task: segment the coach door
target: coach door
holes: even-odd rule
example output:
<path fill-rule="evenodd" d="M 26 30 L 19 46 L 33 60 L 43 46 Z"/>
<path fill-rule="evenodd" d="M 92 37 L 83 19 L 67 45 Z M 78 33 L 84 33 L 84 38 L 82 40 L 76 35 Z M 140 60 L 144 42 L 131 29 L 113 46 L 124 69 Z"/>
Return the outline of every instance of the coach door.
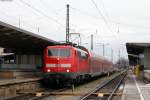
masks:
<path fill-rule="evenodd" d="M 86 53 L 82 51 L 78 51 L 79 59 L 79 70 L 83 72 L 87 72 L 88 68 L 88 54 L 86 54 Z"/>
<path fill-rule="evenodd" d="M 77 59 L 77 69 L 79 73 L 81 70 L 81 62 L 80 55 L 80 51 L 77 51 L 77 56 L 78 54 Z"/>

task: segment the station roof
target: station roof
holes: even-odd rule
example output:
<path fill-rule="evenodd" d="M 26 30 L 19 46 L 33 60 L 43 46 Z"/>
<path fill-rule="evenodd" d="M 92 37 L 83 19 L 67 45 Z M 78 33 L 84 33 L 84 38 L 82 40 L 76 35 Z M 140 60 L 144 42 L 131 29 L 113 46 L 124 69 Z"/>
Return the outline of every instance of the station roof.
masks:
<path fill-rule="evenodd" d="M 129 64 L 132 65 L 136 65 L 137 63 L 138 58 L 139 60 L 139 54 L 143 54 L 145 48 L 150 47 L 150 43 L 126 43 L 126 46 L 129 60 Z"/>
<path fill-rule="evenodd" d="M 49 45 L 53 45 L 57 43 L 56 41 L 49 39 L 33 33 L 22 29 L 6 23 L 0 21 L 0 46 L 4 48 L 11 49 L 11 50 L 16 52 L 19 51 L 23 52 L 30 51 L 32 52 L 44 50 L 42 49 Z"/>

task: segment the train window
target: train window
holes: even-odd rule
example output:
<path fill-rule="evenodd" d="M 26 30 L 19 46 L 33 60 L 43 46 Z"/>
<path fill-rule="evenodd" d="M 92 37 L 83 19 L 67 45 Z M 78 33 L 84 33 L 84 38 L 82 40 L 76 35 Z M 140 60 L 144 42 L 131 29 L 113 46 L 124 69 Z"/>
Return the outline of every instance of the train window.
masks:
<path fill-rule="evenodd" d="M 87 59 L 88 57 L 88 55 L 86 53 L 78 51 L 79 57 L 82 59 Z"/>
<path fill-rule="evenodd" d="M 56 56 L 65 57 L 69 57 L 70 55 L 70 49 L 66 48 L 65 49 L 57 48 L 51 48 L 49 49 L 48 50 L 48 56 Z"/>
<path fill-rule="evenodd" d="M 78 52 L 79 58 L 83 58 L 81 56 L 81 52 L 79 50 Z"/>

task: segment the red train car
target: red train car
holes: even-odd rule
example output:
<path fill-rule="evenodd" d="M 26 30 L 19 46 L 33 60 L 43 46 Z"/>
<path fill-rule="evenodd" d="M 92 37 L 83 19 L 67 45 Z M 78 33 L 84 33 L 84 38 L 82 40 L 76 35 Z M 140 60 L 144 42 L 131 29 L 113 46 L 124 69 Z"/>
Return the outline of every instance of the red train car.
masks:
<path fill-rule="evenodd" d="M 108 72 L 112 71 L 112 63 L 108 61 L 102 57 L 97 56 L 88 51 L 86 48 L 81 47 L 77 47 L 70 45 L 58 45 L 54 46 L 49 46 L 45 49 L 44 54 L 44 68 L 43 66 L 44 76 L 45 78 L 51 80 L 57 80 L 67 82 L 75 82 L 79 83 L 81 81 L 90 77 L 94 77 L 100 75 L 104 73 L 108 73 Z"/>

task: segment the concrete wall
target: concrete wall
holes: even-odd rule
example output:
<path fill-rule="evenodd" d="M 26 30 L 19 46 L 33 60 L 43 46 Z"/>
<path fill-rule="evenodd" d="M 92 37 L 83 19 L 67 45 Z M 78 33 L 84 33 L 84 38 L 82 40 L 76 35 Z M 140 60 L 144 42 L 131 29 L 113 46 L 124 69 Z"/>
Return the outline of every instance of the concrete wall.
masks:
<path fill-rule="evenodd" d="M 40 55 L 16 55 L 16 64 L 33 64 L 42 65 L 42 56 Z"/>
<path fill-rule="evenodd" d="M 144 51 L 144 68 L 145 70 L 150 69 L 150 46 L 148 49 L 147 47 Z"/>
<path fill-rule="evenodd" d="M 0 67 L 2 69 L 7 69 L 14 70 L 12 69 L 16 70 L 14 69 L 27 70 L 34 70 L 38 68 L 42 67 L 42 62 L 43 64 L 42 60 L 42 58 L 43 60 L 42 55 L 13 55 L 15 56 L 14 59 L 15 57 L 15 62 L 13 63 L 9 63 L 1 64 Z"/>
<path fill-rule="evenodd" d="M 36 68 L 38 66 L 42 66 L 42 59 L 43 59 L 41 55 L 16 55 L 16 64 L 21 64 L 25 65 L 23 64 L 28 65 L 26 64 L 30 65 L 29 64 L 31 65 L 36 65 Z M 34 67 L 35 66 L 33 66 L 33 67 Z"/>
<path fill-rule="evenodd" d="M 19 69 L 22 70 L 36 70 L 36 66 L 38 65 L 35 64 L 1 64 L 1 69 L 15 70 Z"/>

